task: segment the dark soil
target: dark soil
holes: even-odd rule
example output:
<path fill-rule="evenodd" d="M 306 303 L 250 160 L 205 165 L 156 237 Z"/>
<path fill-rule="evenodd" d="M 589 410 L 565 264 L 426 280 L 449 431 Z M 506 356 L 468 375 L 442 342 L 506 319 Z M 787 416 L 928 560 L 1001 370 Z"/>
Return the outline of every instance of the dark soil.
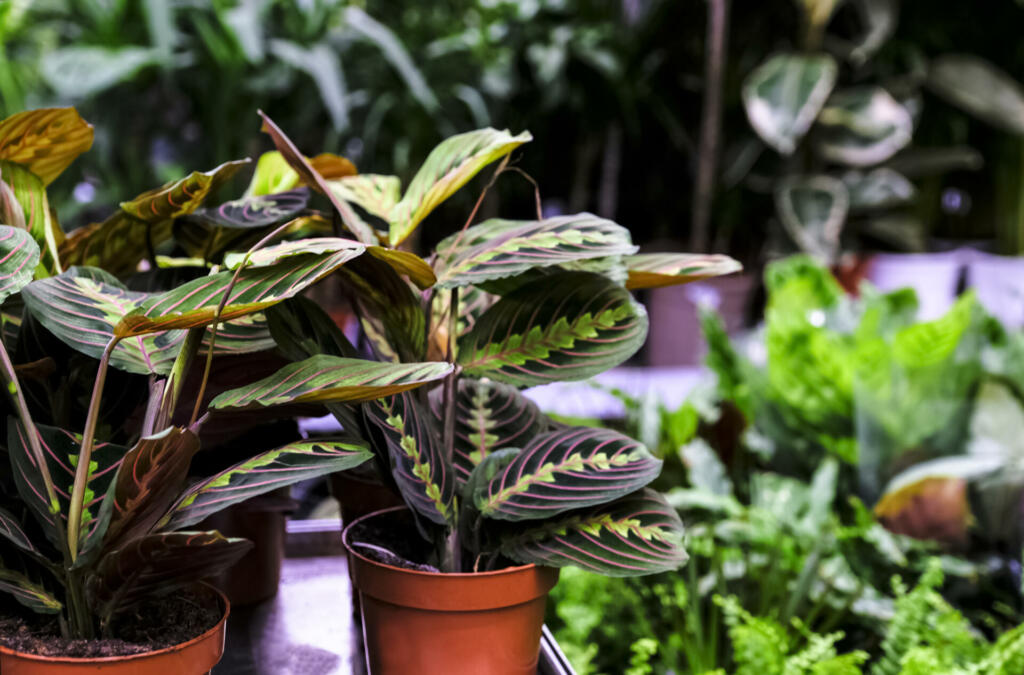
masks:
<path fill-rule="evenodd" d="M 145 602 L 115 619 L 111 632 L 115 637 L 110 639 L 78 640 L 61 638 L 56 620 L 37 617 L 0 617 L 0 644 L 20 652 L 48 656 L 87 658 L 125 656 L 153 651 L 184 643 L 204 633 L 218 623 L 224 610 L 218 597 L 206 589 L 198 588 Z"/>
<path fill-rule="evenodd" d="M 352 529 L 350 536 L 350 545 L 362 556 L 381 563 L 406 569 L 437 572 L 437 568 L 429 563 L 432 556 L 431 548 L 418 531 L 409 510 L 400 510 L 364 520 Z"/>

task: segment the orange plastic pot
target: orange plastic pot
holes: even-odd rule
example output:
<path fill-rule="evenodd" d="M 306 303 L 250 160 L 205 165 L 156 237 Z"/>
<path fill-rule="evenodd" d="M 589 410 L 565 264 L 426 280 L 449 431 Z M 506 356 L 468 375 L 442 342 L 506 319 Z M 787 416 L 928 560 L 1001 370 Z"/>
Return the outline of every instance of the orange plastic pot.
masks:
<path fill-rule="evenodd" d="M 224 614 L 216 625 L 201 635 L 187 642 L 159 650 L 127 656 L 88 658 L 54 657 L 23 653 L 0 646 L 0 672 L 4 675 L 197 675 L 210 672 L 221 659 L 224 653 L 226 621 L 230 612 L 230 605 L 226 597 L 219 591 L 203 583 L 211 593 L 215 593 L 224 608 Z"/>
<path fill-rule="evenodd" d="M 399 511 L 406 507 L 394 507 L 365 516 L 346 527 L 343 536 L 351 567 L 351 575 L 361 598 L 367 660 L 373 675 L 387 675 L 472 673 L 476 675 L 536 675 L 547 594 L 558 580 L 558 569 L 528 565 L 481 573 L 442 574 L 403 569 L 371 560 L 352 548 L 350 539 L 353 529 L 363 521 Z"/>

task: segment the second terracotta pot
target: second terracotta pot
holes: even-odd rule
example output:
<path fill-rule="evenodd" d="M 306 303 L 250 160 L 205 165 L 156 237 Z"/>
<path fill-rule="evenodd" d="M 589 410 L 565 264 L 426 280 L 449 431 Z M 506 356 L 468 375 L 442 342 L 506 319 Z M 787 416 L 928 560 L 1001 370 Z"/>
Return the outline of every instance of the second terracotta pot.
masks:
<path fill-rule="evenodd" d="M 367 520 L 401 513 L 405 506 L 374 512 L 347 525 L 343 536 L 351 567 L 350 573 L 361 598 L 366 648 L 371 672 L 375 675 L 437 674 L 470 673 L 477 675 L 535 675 L 547 594 L 557 581 L 559 570 L 528 565 L 481 573 L 446 574 L 417 571 L 391 566 L 365 557 L 352 545 L 351 536 Z"/>

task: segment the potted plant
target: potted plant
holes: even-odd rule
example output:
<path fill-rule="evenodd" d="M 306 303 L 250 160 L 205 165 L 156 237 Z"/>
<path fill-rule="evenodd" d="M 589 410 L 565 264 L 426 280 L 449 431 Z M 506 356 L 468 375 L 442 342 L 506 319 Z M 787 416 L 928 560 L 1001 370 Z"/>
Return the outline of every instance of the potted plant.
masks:
<path fill-rule="evenodd" d="M 626 228 L 589 214 L 523 221 L 495 219 L 471 226 L 476 208 L 462 229 L 440 242 L 425 268 L 421 259 L 397 248 L 431 210 L 486 165 L 531 139 L 489 129 L 453 136 L 434 150 L 401 196 L 397 179 L 380 176 L 350 176 L 324 182 L 281 131 L 265 118 L 266 129 L 297 172 L 334 199 L 338 219 L 371 250 L 338 271 L 379 362 L 364 361 L 367 382 L 385 365 L 436 373 L 439 386 L 370 397 L 359 405 L 332 403 L 331 409 L 347 431 L 360 435 L 373 451 L 381 478 L 397 490 L 407 506 L 382 510 L 349 523 L 343 536 L 362 603 L 368 658 L 373 672 L 533 672 L 536 667 L 546 593 L 557 580 L 557 567 L 573 564 L 613 575 L 634 575 L 675 568 L 684 562 L 681 521 L 660 495 L 644 487 L 659 474 L 661 463 L 644 446 L 614 431 L 562 425 L 545 418 L 519 388 L 555 381 L 585 379 L 626 360 L 645 342 L 647 313 L 631 296 L 630 289 L 685 282 L 734 269 L 735 262 L 723 256 L 637 255 Z M 282 350 L 297 361 L 269 379 L 217 396 L 213 410 L 243 410 L 320 397 L 331 388 L 325 383 L 335 363 L 356 351 L 313 304 L 289 301 L 267 311 L 271 331 Z"/>

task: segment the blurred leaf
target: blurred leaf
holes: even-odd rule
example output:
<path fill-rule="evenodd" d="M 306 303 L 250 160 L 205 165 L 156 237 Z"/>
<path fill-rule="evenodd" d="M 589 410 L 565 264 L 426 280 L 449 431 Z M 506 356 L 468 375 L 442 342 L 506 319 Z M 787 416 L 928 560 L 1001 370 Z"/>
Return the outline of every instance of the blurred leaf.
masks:
<path fill-rule="evenodd" d="M 742 265 L 728 256 L 713 254 L 662 253 L 630 255 L 623 258 L 629 274 L 626 284 L 627 289 L 634 290 L 678 285 L 729 274 L 742 270 Z"/>
<path fill-rule="evenodd" d="M 679 449 L 680 456 L 687 469 L 690 483 L 694 488 L 720 496 L 729 496 L 733 494 L 732 484 L 720 459 L 713 449 L 702 439 L 698 438 Z"/>
<path fill-rule="evenodd" d="M 120 84 L 131 81 L 139 71 L 149 66 L 159 64 L 162 59 L 161 50 L 134 46 L 108 47 L 79 45 L 64 47 L 45 53 L 40 64 L 41 75 L 50 87 L 63 99 L 87 99 Z"/>
<path fill-rule="evenodd" d="M 833 58 L 825 54 L 791 54 L 777 54 L 751 72 L 744 81 L 742 95 L 748 118 L 752 126 L 765 142 L 784 155 L 792 154 L 801 139 L 814 122 L 832 90 L 837 76 L 837 67 Z"/>
<path fill-rule="evenodd" d="M 990 124 L 1011 133 L 1024 134 L 1024 90 L 1019 82 L 989 62 L 976 56 L 964 54 L 947 54 L 934 58 L 929 69 L 927 84 L 932 91 L 954 105 Z"/>
<path fill-rule="evenodd" d="M 910 178 L 940 174 L 963 170 L 976 170 L 984 166 L 984 161 L 980 153 L 972 148 L 963 146 L 944 148 L 909 148 L 897 154 L 887 163 L 888 167 Z"/>
<path fill-rule="evenodd" d="M 263 23 L 260 14 L 261 4 L 260 0 L 242 0 L 237 6 L 228 8 L 220 13 L 220 17 L 235 37 L 250 63 L 257 64 L 263 61 L 265 53 Z"/>
<path fill-rule="evenodd" d="M 277 58 L 295 68 L 308 74 L 315 82 L 321 98 L 331 117 L 333 128 L 340 133 L 349 127 L 349 114 L 345 81 L 338 56 L 325 42 L 306 47 L 289 40 L 273 39 L 268 42 L 270 51 Z"/>
<path fill-rule="evenodd" d="M 826 160 L 857 167 L 876 165 L 885 161 L 910 142 L 913 130 L 913 122 L 909 112 L 881 87 L 859 87 L 835 92 L 817 118 L 821 131 L 817 138 L 817 149 Z"/>
<path fill-rule="evenodd" d="M 93 127 L 82 119 L 73 107 L 30 110 L 15 114 L 0 122 L 0 159 L 24 165 L 47 186 L 73 162 L 76 157 L 90 148 L 93 141 Z"/>
<path fill-rule="evenodd" d="M 832 262 L 839 253 L 840 238 L 849 208 L 849 193 L 841 181 L 826 175 L 789 176 L 781 180 L 774 192 L 776 212 L 785 229 L 801 249 L 823 262 Z"/>
<path fill-rule="evenodd" d="M 898 0 L 853 0 L 850 4 L 858 14 L 864 29 L 857 40 L 854 48 L 850 54 L 850 59 L 854 64 L 861 65 L 867 62 L 890 37 L 896 29 L 898 16 Z"/>
<path fill-rule="evenodd" d="M 868 172 L 850 171 L 843 174 L 842 179 L 849 193 L 850 207 L 851 212 L 884 209 L 911 202 L 917 194 L 913 184 L 902 175 L 891 169 L 883 167 Z"/>
<path fill-rule="evenodd" d="M 279 151 L 270 151 L 262 154 L 258 159 L 254 173 L 243 197 L 243 198 L 275 194 L 288 191 L 296 187 L 300 179 L 298 174 Z"/>

